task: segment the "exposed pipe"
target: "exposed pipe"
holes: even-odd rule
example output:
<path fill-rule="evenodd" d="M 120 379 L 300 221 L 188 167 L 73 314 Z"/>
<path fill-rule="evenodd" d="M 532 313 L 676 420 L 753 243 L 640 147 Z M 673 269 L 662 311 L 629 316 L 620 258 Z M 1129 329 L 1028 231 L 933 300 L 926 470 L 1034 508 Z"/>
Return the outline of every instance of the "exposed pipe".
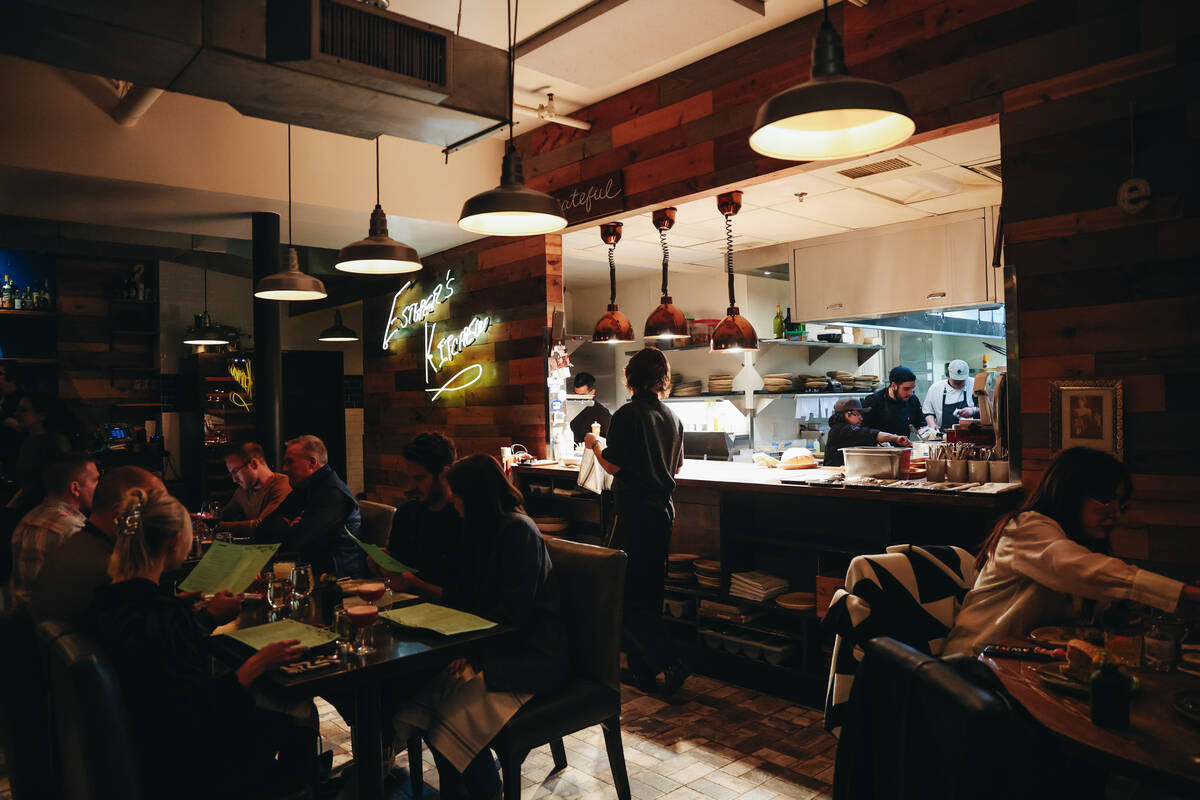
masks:
<path fill-rule="evenodd" d="M 126 92 L 111 112 L 112 118 L 119 124 L 126 127 L 135 126 L 145 114 L 163 94 L 165 90 L 157 88 L 133 85 Z"/>
<path fill-rule="evenodd" d="M 561 116 L 556 113 L 553 93 L 548 93 L 547 102 L 536 107 L 515 103 L 513 104 L 514 111 L 550 122 L 554 122 L 566 126 L 589 131 L 593 125 L 589 122 L 575 119 L 568 116 Z"/>

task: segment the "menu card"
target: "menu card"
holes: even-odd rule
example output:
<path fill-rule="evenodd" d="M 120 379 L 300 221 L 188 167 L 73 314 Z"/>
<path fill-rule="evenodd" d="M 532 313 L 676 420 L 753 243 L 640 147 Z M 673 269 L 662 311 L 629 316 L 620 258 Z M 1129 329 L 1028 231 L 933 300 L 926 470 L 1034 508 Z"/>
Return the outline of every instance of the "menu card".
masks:
<path fill-rule="evenodd" d="M 245 591 L 254 580 L 279 547 L 279 543 L 253 545 L 213 542 L 208 551 L 178 587 L 180 591 L 191 592 L 216 593 L 223 590 L 239 593 Z"/>
<path fill-rule="evenodd" d="M 328 630 L 322 629 L 293 620 L 287 619 L 222 634 L 244 643 L 256 650 L 274 642 L 298 639 L 301 646 L 308 648 L 318 647 L 336 640 L 337 635 Z"/>
<path fill-rule="evenodd" d="M 415 573 L 417 570 L 397 560 L 377 545 L 364 542 L 346 529 L 347 533 L 366 553 L 373 561 L 386 571 L 394 573 Z"/>
<path fill-rule="evenodd" d="M 499 623 L 468 613 L 431 603 L 421 603 L 384 612 L 379 616 L 406 627 L 428 629 L 447 636 L 493 628 Z"/>

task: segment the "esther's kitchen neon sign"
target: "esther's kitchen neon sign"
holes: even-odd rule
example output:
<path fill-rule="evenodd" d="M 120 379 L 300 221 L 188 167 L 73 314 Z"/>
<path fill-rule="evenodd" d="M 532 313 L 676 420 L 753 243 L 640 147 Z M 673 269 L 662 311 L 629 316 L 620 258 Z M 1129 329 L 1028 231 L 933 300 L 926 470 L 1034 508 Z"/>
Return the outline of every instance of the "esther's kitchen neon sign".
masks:
<path fill-rule="evenodd" d="M 427 320 L 440 304 L 447 302 L 455 292 L 453 275 L 447 271 L 445 279 L 428 294 L 415 302 L 400 307 L 400 298 L 413 284 L 408 281 L 394 296 L 381 349 L 387 350 L 391 341 L 400 337 L 401 331 L 419 324 L 424 326 L 424 368 L 427 385 L 436 378 L 437 374 L 467 347 L 477 343 L 490 326 L 490 316 L 475 316 L 460 332 L 444 335 L 439 339 L 436 335 L 437 322 L 431 323 Z M 444 393 L 464 390 L 478 381 L 482 376 L 483 368 L 481 364 L 472 364 L 460 370 L 438 388 L 429 388 L 424 391 L 431 394 L 431 400 L 436 400 Z"/>

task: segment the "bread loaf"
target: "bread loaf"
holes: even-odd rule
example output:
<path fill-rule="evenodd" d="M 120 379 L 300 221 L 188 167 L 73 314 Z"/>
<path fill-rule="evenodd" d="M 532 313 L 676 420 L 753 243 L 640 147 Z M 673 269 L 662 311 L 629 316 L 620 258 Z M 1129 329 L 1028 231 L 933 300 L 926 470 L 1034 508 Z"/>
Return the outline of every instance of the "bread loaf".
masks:
<path fill-rule="evenodd" d="M 1067 652 L 1067 665 L 1063 672 L 1066 676 L 1085 683 L 1089 680 L 1094 668 L 1093 663 L 1100 648 L 1086 641 L 1079 639 L 1072 639 L 1068 641 Z"/>

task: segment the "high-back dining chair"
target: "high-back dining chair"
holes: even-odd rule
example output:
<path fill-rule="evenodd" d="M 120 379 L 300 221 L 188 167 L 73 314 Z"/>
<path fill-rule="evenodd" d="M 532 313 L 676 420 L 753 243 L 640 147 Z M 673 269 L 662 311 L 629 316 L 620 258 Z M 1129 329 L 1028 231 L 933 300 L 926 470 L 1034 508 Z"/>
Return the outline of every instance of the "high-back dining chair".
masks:
<path fill-rule="evenodd" d="M 106 657 L 88 639 L 56 621 L 44 621 L 38 627 L 39 646 L 49 653 L 51 696 L 65 800 L 141 800 L 143 793 L 135 746 L 121 690 L 115 672 Z"/>
<path fill-rule="evenodd" d="M 550 744 L 556 770 L 567 766 L 563 736 L 600 723 L 618 798 L 629 800 L 631 796 L 620 732 L 620 627 L 626 563 L 625 552 L 551 537 L 544 537 L 560 588 L 562 619 L 566 621 L 571 674 L 566 688 L 552 695 L 536 696 L 512 717 L 490 745 L 501 762 L 505 798 L 521 797 L 521 766 L 527 754 L 536 747 Z M 421 736 L 415 735 L 407 743 L 413 798 L 421 797 Z"/>
<path fill-rule="evenodd" d="M 358 500 L 361 517 L 361 538 L 366 542 L 375 544 L 381 547 L 387 547 L 391 532 L 394 517 L 397 510 L 395 506 L 367 500 Z"/>
<path fill-rule="evenodd" d="M 0 675 L 0 743 L 7 755 L 10 785 L 14 800 L 52 800 L 61 794 L 55 762 L 56 749 L 50 707 L 49 685 L 44 660 L 39 652 L 34 622 L 26 606 L 20 606 L 0 614 Z"/>

